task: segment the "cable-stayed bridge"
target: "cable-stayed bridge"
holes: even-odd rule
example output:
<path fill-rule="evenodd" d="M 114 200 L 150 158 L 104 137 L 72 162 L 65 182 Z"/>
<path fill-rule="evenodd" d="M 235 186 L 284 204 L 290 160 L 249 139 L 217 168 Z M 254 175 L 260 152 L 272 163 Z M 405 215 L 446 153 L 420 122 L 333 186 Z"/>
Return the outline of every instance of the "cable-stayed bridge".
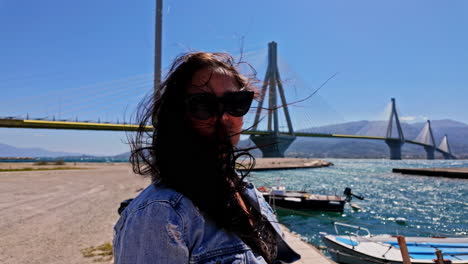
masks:
<path fill-rule="evenodd" d="M 408 139 L 390 138 L 375 136 L 352 135 L 338 134 L 318 133 L 294 132 L 294 137 L 334 138 L 373 140 L 378 140 L 386 142 L 391 151 L 390 159 L 401 159 L 401 146 L 405 143 L 422 146 L 425 150 L 427 154 L 427 159 L 434 159 L 434 155 L 435 151 L 439 152 L 447 159 L 454 159 L 456 158 L 451 152 L 447 135 L 444 136 L 438 147 L 433 140 L 432 132 L 425 132 L 430 130 L 430 123 L 429 121 L 421 132 L 423 141 L 410 140 Z M 83 130 L 120 131 L 136 131 L 139 125 L 120 123 L 122 124 L 112 123 L 82 122 L 68 121 L 37 120 L 30 119 L 0 118 L 0 127 L 13 128 L 53 129 Z M 243 134 L 261 137 L 262 136 L 268 136 L 272 135 L 271 131 L 263 130 L 246 130 Z M 273 134 L 277 136 L 291 136 L 290 133 L 281 132 Z M 152 131 L 153 126 L 147 126 L 146 131 Z M 268 153 L 264 156 L 275 156 Z M 271 146 L 278 145 L 273 143 Z"/>
<path fill-rule="evenodd" d="M 380 132 L 385 132 L 384 136 L 356 134 L 352 135 L 346 134 L 305 131 L 295 131 L 291 117 L 289 107 L 292 104 L 287 102 L 277 62 L 277 46 L 276 42 L 270 42 L 268 50 L 268 64 L 257 107 L 254 107 L 256 114 L 250 129 L 243 132 L 243 134 L 250 135 L 250 139 L 257 145 L 262 152 L 264 157 L 282 157 L 289 145 L 298 137 L 333 138 L 342 138 L 362 140 L 379 140 L 385 142 L 389 148 L 391 159 L 401 159 L 401 147 L 405 144 L 412 144 L 422 146 L 426 152 L 427 159 L 434 159 L 435 152 L 439 152 L 447 159 L 454 159 L 449 143 L 447 135 L 444 136 L 440 144 L 437 146 L 432 132 L 430 120 L 428 121 L 417 137 L 412 140 L 405 138 L 396 107 L 395 101 L 392 97 L 390 115 L 385 127 L 379 127 Z M 0 117 L 0 127 L 17 128 L 50 129 L 91 130 L 112 131 L 134 131 L 138 130 L 138 125 L 122 122 L 80 121 L 77 117 L 72 120 L 60 120 L 53 115 L 49 114 L 39 119 L 18 116 Z M 148 82 L 152 76 L 140 76 L 133 79 L 124 80 L 118 83 L 118 86 L 110 86 L 91 95 L 82 96 L 89 99 L 81 102 L 75 99 L 70 101 L 76 105 L 67 110 L 69 114 L 81 111 L 96 111 L 96 109 L 90 106 L 90 101 L 110 97 L 114 100 L 113 104 L 119 104 L 118 96 L 126 102 L 131 99 L 138 102 L 146 93 L 141 92 L 140 87 L 146 90 L 153 85 Z M 286 121 L 286 131 L 282 130 L 279 114 L 282 110 Z M 100 108 L 110 108 L 109 103 L 98 103 Z M 145 129 L 152 132 L 153 127 L 149 125 Z M 84 89 L 77 89 L 76 93 Z M 68 102 L 63 102 L 64 107 Z M 63 115 L 66 111 L 61 111 Z M 262 122 L 266 118 L 266 122 Z"/>

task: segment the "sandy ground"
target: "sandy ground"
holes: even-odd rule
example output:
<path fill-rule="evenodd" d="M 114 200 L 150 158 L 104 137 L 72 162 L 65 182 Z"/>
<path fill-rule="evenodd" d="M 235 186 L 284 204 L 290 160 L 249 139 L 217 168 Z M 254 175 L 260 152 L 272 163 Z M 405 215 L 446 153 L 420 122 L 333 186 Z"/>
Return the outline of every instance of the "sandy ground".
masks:
<path fill-rule="evenodd" d="M 79 170 L 8 172 L 0 172 L 0 263 L 61 263 L 95 263 L 93 258 L 84 258 L 80 250 L 93 246 L 97 246 L 107 242 L 111 242 L 113 234 L 112 227 L 118 218 L 117 209 L 122 200 L 136 196 L 139 189 L 148 185 L 150 181 L 133 174 L 129 164 L 78 164 L 77 167 L 85 167 L 87 170 Z M 9 164 L 2 163 L 0 168 L 19 167 L 44 167 L 30 164 Z M 67 167 L 74 164 L 66 164 Z"/>
<path fill-rule="evenodd" d="M 121 201 L 135 196 L 150 183 L 149 179 L 145 179 L 133 173 L 129 164 L 115 163 L 81 163 L 75 164 L 69 163 L 63 166 L 70 167 L 76 166 L 83 169 L 46 171 L 0 172 L 0 263 L 10 264 L 27 263 L 69 264 L 80 263 L 95 263 L 96 258 L 85 258 L 81 251 L 86 248 L 98 246 L 112 241 L 114 224 L 118 218 L 117 209 Z M 295 242 L 291 241 L 293 247 L 298 249 L 301 254 L 305 263 L 313 259 L 312 263 L 331 263 L 296 237 Z M 31 163 L 0 163 L 0 169 L 32 167 L 37 168 L 45 168 Z M 282 163 L 281 159 L 276 159 L 275 163 Z"/>

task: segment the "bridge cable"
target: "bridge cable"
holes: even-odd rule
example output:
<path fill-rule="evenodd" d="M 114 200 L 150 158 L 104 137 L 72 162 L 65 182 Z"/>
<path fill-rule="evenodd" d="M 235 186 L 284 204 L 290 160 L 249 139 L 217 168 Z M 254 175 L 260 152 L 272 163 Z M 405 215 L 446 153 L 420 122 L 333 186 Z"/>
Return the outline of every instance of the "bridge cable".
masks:
<path fill-rule="evenodd" d="M 27 97 L 21 96 L 16 99 L 10 99 L 2 105 L 6 106 L 11 105 L 15 105 L 33 100 L 37 100 L 40 96 L 41 97 L 49 95 L 53 95 L 70 94 L 75 91 L 82 91 L 88 88 L 96 88 L 102 86 L 107 86 L 116 83 L 128 81 L 133 79 L 143 78 L 152 74 L 140 74 L 138 75 L 132 76 L 121 79 L 112 80 L 112 81 L 84 85 L 76 87 L 72 87 L 58 90 L 50 90 L 46 92 L 39 94 L 35 94 Z"/>
<path fill-rule="evenodd" d="M 114 88 L 116 87 L 111 87 L 111 89 L 105 89 L 108 90 L 112 90 L 105 93 L 101 91 L 97 91 L 93 96 L 85 95 L 82 96 L 77 98 L 72 98 L 71 100 L 65 101 L 69 103 L 65 104 L 61 104 L 60 106 L 61 108 L 76 105 L 82 105 L 82 104 L 95 99 L 104 97 L 118 93 L 127 91 L 144 86 L 151 84 L 150 80 L 149 80 L 142 83 L 132 83 L 131 86 L 127 86 L 121 87 L 118 89 Z M 44 111 L 48 111 L 51 109 L 56 109 L 56 107 L 54 106 L 50 106 Z M 138 85 L 136 86 L 133 85 Z"/>

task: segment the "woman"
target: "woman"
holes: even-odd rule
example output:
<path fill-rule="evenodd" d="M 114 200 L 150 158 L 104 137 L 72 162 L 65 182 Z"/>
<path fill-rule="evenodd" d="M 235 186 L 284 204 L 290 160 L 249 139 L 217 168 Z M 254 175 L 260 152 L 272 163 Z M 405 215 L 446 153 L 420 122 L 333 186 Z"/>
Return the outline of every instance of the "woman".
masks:
<path fill-rule="evenodd" d="M 223 53 L 199 53 L 185 54 L 175 60 L 157 96 L 151 98 L 141 106 L 138 116 L 141 128 L 132 142 L 132 162 L 136 173 L 151 176 L 152 184 L 130 203 L 115 226 L 114 249 L 115 263 L 239 263 L 289 263 L 301 258 L 284 241 L 276 219 L 268 205 L 252 185 L 243 180 L 246 175 L 238 175 L 235 171 L 236 158 L 250 154 L 235 150 L 242 130 L 243 117 L 248 111 L 254 95 L 254 86 L 249 79 L 239 74 L 231 56 Z M 153 135 L 144 133 L 143 127 L 151 122 L 156 123 Z"/>

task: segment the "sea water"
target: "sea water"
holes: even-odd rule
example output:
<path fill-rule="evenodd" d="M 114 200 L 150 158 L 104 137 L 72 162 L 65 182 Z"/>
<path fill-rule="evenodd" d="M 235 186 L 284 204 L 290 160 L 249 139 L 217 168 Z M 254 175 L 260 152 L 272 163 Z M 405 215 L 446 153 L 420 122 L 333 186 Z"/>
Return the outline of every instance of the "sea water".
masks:
<path fill-rule="evenodd" d="M 468 160 L 405 160 L 399 161 L 359 159 L 326 159 L 334 164 L 334 166 L 321 168 L 272 171 L 252 172 L 249 178 L 257 187 L 266 186 L 282 185 L 291 190 L 305 190 L 313 193 L 341 195 L 346 187 L 352 188 L 352 192 L 365 197 L 363 201 L 355 199 L 351 202 L 360 206 L 361 210 L 356 211 L 346 204 L 344 213 L 300 211 L 277 209 L 279 221 L 314 245 L 321 245 L 319 232 L 335 234 L 334 221 L 368 228 L 372 234 L 398 234 L 408 236 L 468 236 L 468 180 L 437 177 L 407 175 L 391 172 L 393 168 L 468 167 Z"/>

